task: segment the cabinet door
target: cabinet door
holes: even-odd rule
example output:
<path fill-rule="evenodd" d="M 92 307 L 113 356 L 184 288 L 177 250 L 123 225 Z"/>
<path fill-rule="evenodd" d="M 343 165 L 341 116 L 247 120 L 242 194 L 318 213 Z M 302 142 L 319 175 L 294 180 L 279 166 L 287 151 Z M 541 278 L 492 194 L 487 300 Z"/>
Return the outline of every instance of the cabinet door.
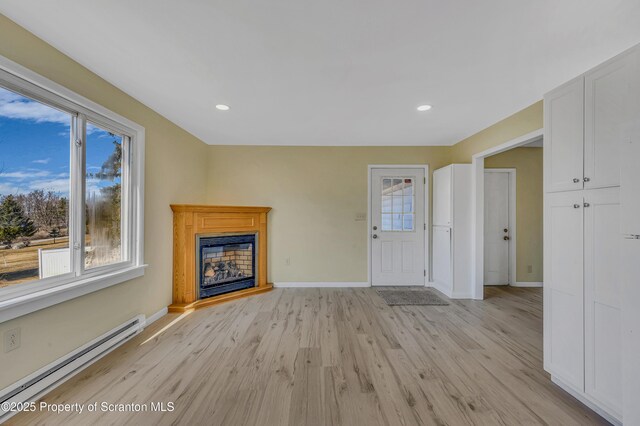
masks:
<path fill-rule="evenodd" d="M 585 188 L 600 188 L 616 186 L 620 186 L 620 147 L 622 142 L 628 140 L 630 128 L 629 124 L 633 116 L 632 111 L 633 93 L 631 89 L 633 61 L 633 53 L 626 53 L 604 64 L 585 74 L 585 136 L 584 159 L 584 174 Z"/>
<path fill-rule="evenodd" d="M 585 392 L 597 401 L 619 419 L 622 412 L 622 342 L 621 335 L 622 329 L 621 306 L 621 265 L 620 205 L 619 188 L 608 188 L 589 191 L 585 191 L 584 218 L 584 245 L 585 321 Z"/>
<path fill-rule="evenodd" d="M 551 192 L 583 189 L 583 163 L 584 133 L 583 125 L 584 121 L 584 77 L 579 77 L 545 95 L 544 102 L 544 140 L 545 174 L 545 192 Z"/>
<path fill-rule="evenodd" d="M 452 166 L 440 169 L 434 172 L 433 179 L 433 205 L 433 226 L 452 226 L 452 174 L 453 170 Z"/>
<path fill-rule="evenodd" d="M 640 48 L 636 48 L 632 59 L 633 67 L 631 83 L 631 108 L 632 114 L 629 122 L 628 131 L 621 143 L 621 160 L 620 175 L 622 215 L 621 232 L 626 235 L 633 234 L 640 235 L 640 112 Z"/>
<path fill-rule="evenodd" d="M 640 309 L 638 309 L 638 302 L 640 298 L 640 240 L 632 239 L 622 239 L 622 247 L 621 251 L 623 264 L 622 306 L 623 324 L 623 383 L 624 389 L 623 393 L 624 403 L 623 416 L 625 424 L 632 425 L 640 425 L 640 364 L 637 359 L 640 352 Z"/>
<path fill-rule="evenodd" d="M 583 314 L 584 310 L 583 265 L 583 203 L 582 192 L 568 192 L 547 194 L 545 205 L 544 260 L 544 361 L 545 369 L 553 375 L 579 391 L 584 391 L 584 339 Z"/>
<path fill-rule="evenodd" d="M 447 290 L 448 295 L 450 295 L 452 286 L 452 272 L 451 239 L 451 229 L 446 227 L 433 227 L 433 281 L 437 284 L 437 288 L 443 290 Z"/>

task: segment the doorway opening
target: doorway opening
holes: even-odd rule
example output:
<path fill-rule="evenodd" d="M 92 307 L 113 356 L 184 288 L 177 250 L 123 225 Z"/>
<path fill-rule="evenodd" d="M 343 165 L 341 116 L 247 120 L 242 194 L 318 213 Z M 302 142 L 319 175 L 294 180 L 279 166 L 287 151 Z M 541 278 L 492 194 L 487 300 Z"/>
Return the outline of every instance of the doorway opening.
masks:
<path fill-rule="evenodd" d="M 503 144 L 474 155 L 472 159 L 472 209 L 473 213 L 472 234 L 472 281 L 473 299 L 483 300 L 485 283 L 493 285 L 495 280 L 504 281 L 505 273 L 509 275 L 506 284 L 514 286 L 542 287 L 542 203 L 543 197 L 542 146 L 543 130 L 539 129 Z M 492 169 L 502 169 L 504 174 L 509 175 L 509 169 L 513 170 L 513 182 L 508 185 L 509 198 L 513 198 L 511 208 L 503 207 L 503 213 L 498 212 L 498 206 L 490 205 L 490 214 L 487 210 L 487 197 L 495 197 L 495 194 L 486 194 L 487 186 L 502 188 L 503 195 L 498 197 L 506 198 L 504 179 L 491 174 L 490 180 L 486 180 L 487 172 L 496 171 Z M 508 211 L 510 218 L 504 219 L 487 215 L 504 214 L 504 210 Z M 498 227 L 497 221 L 508 221 L 511 225 Z M 498 198 L 488 200 L 494 202 L 509 203 L 508 198 L 502 201 Z M 492 251 L 486 260 L 487 251 Z M 493 229 L 484 229 L 490 225 Z M 485 267 L 492 270 L 485 272 Z"/>

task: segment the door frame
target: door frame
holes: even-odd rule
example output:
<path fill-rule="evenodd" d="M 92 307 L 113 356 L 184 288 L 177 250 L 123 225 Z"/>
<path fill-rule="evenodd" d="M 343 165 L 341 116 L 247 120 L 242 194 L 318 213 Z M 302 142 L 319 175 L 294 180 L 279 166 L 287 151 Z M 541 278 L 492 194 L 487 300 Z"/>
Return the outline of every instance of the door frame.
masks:
<path fill-rule="evenodd" d="M 494 147 L 473 155 L 472 158 L 472 213 L 475 213 L 472 223 L 472 227 L 471 288 L 474 300 L 483 300 L 484 296 L 484 158 L 543 139 L 543 128 L 541 128 L 516 138 Z"/>
<path fill-rule="evenodd" d="M 430 182 L 429 169 L 429 164 L 385 164 L 383 165 L 377 164 L 367 166 L 367 228 L 366 232 L 367 244 L 367 281 L 369 286 L 372 287 L 372 251 L 371 247 L 372 241 L 372 220 L 371 216 L 372 210 L 372 186 L 371 177 L 373 169 L 420 169 L 424 170 L 425 177 L 424 192 L 424 221 L 425 225 L 424 236 L 424 251 L 426 275 L 424 278 L 424 285 L 427 286 L 430 281 L 431 272 L 430 255 L 430 222 L 429 224 L 430 214 L 429 210 L 430 202 L 429 196 L 431 192 L 429 189 Z"/>
<path fill-rule="evenodd" d="M 509 184 L 509 197 L 508 204 L 509 226 L 510 230 L 509 232 L 510 238 L 508 242 L 509 246 L 508 250 L 509 254 L 509 260 L 508 264 L 509 272 L 508 274 L 509 280 L 508 284 L 512 286 L 516 286 L 517 262 L 517 247 L 516 243 L 517 239 L 517 225 L 516 220 L 517 216 L 516 211 L 516 196 L 517 170 L 514 168 L 484 168 L 485 175 L 487 172 L 494 173 L 504 173 L 508 174 Z M 483 263 L 484 261 L 484 238 L 483 240 Z M 483 286 L 484 284 L 484 262 L 483 264 Z M 484 231 L 484 223 L 483 225 L 483 233 Z M 484 197 L 484 190 L 483 192 L 483 199 Z"/>

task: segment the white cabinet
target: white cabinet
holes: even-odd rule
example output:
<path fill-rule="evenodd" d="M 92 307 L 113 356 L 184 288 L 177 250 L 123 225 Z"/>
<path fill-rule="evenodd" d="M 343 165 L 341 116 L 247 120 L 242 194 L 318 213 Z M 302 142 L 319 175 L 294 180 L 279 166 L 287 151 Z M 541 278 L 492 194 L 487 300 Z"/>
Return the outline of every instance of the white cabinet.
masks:
<path fill-rule="evenodd" d="M 584 77 L 579 77 L 552 91 L 544 97 L 544 140 L 545 182 L 546 191 L 557 191 L 578 190 L 583 188 L 584 107 Z"/>
<path fill-rule="evenodd" d="M 640 417 L 640 366 L 636 357 L 640 347 L 640 315 L 635 314 L 640 293 L 640 278 L 633 271 L 638 271 L 640 249 L 635 249 L 635 257 L 626 252 L 635 235 L 640 235 L 640 47 L 635 47 L 545 95 L 544 174 L 545 178 L 544 249 L 544 364 L 554 380 L 610 420 L 632 424 Z"/>
<path fill-rule="evenodd" d="M 632 69 L 634 65 L 635 52 L 627 52 L 585 74 L 585 128 L 584 151 L 584 185 L 585 189 L 620 186 L 620 151 L 622 142 L 628 140 L 631 128 L 630 123 L 633 116 L 631 105 L 634 100 L 633 93 L 631 86 L 633 79 Z"/>
<path fill-rule="evenodd" d="M 629 425 L 640 425 L 640 364 L 638 360 L 640 352 L 640 309 L 638 305 L 640 300 L 640 239 L 635 238 L 640 235 L 640 77 L 632 81 L 631 89 L 633 102 L 632 107 L 634 113 L 630 123 L 631 131 L 629 138 L 622 142 L 621 153 L 621 220 L 622 245 L 621 249 L 622 267 L 622 322 L 623 344 L 622 348 L 623 358 L 623 421 Z M 636 55 L 632 75 L 640 76 L 640 55 Z"/>
<path fill-rule="evenodd" d="M 433 272 L 432 281 L 434 286 L 451 298 L 472 298 L 470 272 L 471 242 L 471 164 L 453 164 L 434 171 L 433 198 L 434 224 L 432 232 L 433 238 Z"/>
<path fill-rule="evenodd" d="M 622 359 L 621 276 L 620 202 L 619 188 L 608 188 L 589 191 L 585 191 L 584 200 L 584 250 L 585 326 L 585 393 L 596 400 L 618 419 L 622 415 Z"/>
<path fill-rule="evenodd" d="M 434 171 L 433 176 L 433 226 L 452 226 L 452 181 L 454 168 L 451 165 Z"/>
<path fill-rule="evenodd" d="M 598 67 L 548 93 L 544 98 L 545 149 L 544 153 L 547 170 L 545 177 L 546 192 L 552 192 L 620 186 L 620 155 L 621 143 L 629 138 L 634 109 L 632 105 L 636 100 L 632 86 L 637 75 L 634 71 L 637 52 L 633 50 L 620 55 Z"/>
<path fill-rule="evenodd" d="M 578 389 L 583 389 L 584 356 L 583 323 L 584 292 L 583 279 L 583 202 L 582 192 L 568 192 L 547 194 L 545 207 L 544 294 L 544 357 L 545 369 L 564 382 Z"/>

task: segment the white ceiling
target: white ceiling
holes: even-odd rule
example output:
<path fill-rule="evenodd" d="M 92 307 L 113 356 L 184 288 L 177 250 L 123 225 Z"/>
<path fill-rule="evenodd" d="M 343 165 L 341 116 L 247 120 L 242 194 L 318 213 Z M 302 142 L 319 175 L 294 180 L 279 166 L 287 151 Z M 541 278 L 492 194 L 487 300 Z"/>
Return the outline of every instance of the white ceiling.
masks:
<path fill-rule="evenodd" d="M 450 145 L 539 100 L 545 92 L 640 41 L 640 1 L 636 0 L 398 0 L 192 0 L 188 1 L 148 0 L 0 0 L 1 12 L 96 73 L 209 144 L 328 145 Z M 415 106 L 432 103 L 433 110 L 419 114 Z M 231 105 L 231 110 L 223 113 L 214 108 L 219 103 Z"/>

